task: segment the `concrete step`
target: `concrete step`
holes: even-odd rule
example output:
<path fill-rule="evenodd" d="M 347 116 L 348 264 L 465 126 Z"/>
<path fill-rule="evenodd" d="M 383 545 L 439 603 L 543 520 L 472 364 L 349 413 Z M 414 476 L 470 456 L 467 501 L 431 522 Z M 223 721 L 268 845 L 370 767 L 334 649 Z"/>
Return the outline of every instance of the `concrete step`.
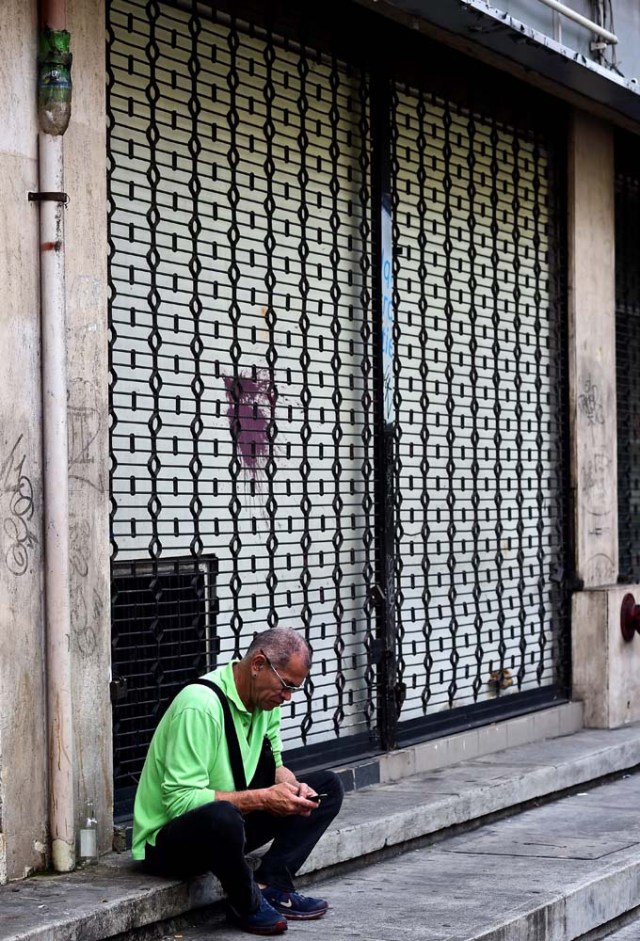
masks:
<path fill-rule="evenodd" d="M 346 875 L 333 876 L 315 887 L 313 892 L 330 900 L 331 908 L 324 920 L 292 925 L 287 933 L 292 939 L 304 931 L 304 941 L 374 941 L 571 941 L 588 936 L 640 905 L 640 819 L 636 811 L 640 800 L 640 775 L 636 774 L 519 814 L 433 845 L 413 850 Z M 180 937 L 185 941 L 238 941 L 238 932 L 228 926 L 200 926 L 181 928 Z M 629 925 L 623 941 L 639 940 Z M 162 941 L 173 941 L 174 934 L 165 934 Z"/>
<path fill-rule="evenodd" d="M 536 744 L 524 745 L 347 794 L 341 815 L 306 864 L 304 882 L 329 878 L 337 866 L 361 866 L 408 847 L 413 850 L 397 860 L 368 866 L 360 872 L 379 872 L 377 866 L 393 866 L 416 859 L 416 867 L 410 878 L 424 899 L 431 898 L 431 876 L 426 876 L 425 861 L 437 854 L 444 872 L 449 872 L 450 886 L 442 888 L 442 898 L 466 896 L 466 904 L 477 911 L 487 908 L 486 887 L 479 884 L 470 897 L 474 866 L 482 870 L 495 866 L 500 854 L 460 853 L 451 848 L 463 837 L 456 836 L 435 847 L 415 851 L 416 841 L 434 841 L 464 826 L 473 826 L 496 815 L 512 812 L 528 804 L 640 766 L 640 725 L 611 731 L 584 731 Z M 0 888 L 0 941 L 92 941 L 126 935 L 221 900 L 218 882 L 208 876 L 188 884 L 148 877 L 124 854 L 113 854 L 95 867 L 68 875 L 38 877 Z M 632 849 L 616 849 L 600 857 L 614 868 L 575 882 L 568 898 L 586 898 L 592 881 L 609 896 L 612 890 L 605 877 L 627 886 L 623 910 L 633 907 L 633 886 L 640 885 L 640 871 L 636 871 Z M 534 913 L 547 910 L 553 899 L 559 900 L 564 890 L 559 884 L 552 899 L 542 900 L 547 885 L 530 895 L 520 913 L 531 919 L 544 917 Z M 333 910 L 347 898 L 339 887 L 347 878 L 351 887 L 345 917 L 350 918 L 351 895 L 357 896 L 361 875 L 338 876 Z M 384 912 L 386 873 L 373 896 Z M 376 933 L 375 920 L 370 932 L 358 936 L 390 940 L 396 935 Z M 498 905 L 493 928 L 510 922 Z M 399 888 L 396 893 L 413 909 L 414 895 Z M 519 854 L 513 863 L 513 872 L 525 868 Z M 601 924 L 615 915 L 604 905 Z M 432 909 L 425 909 L 425 923 L 432 921 Z M 460 936 L 426 933 L 424 938 Z M 502 826 L 516 821 L 505 820 L 490 826 Z M 554 938 L 561 935 L 533 935 L 529 937 Z M 579 809 L 585 798 L 573 798 Z M 551 808 L 543 807 L 533 813 L 544 813 Z M 507 932 L 502 938 L 520 938 Z"/>

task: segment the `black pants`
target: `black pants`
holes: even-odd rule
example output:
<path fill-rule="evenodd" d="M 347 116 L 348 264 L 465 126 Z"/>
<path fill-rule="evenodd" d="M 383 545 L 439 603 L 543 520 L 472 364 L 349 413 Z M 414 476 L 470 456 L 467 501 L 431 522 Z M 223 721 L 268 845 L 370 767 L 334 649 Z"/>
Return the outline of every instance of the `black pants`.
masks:
<path fill-rule="evenodd" d="M 218 878 L 232 905 L 240 912 L 254 911 L 260 901 L 257 882 L 287 891 L 293 888 L 292 878 L 305 861 L 330 823 L 340 810 L 343 794 L 341 782 L 332 771 L 322 771 L 307 775 L 304 780 L 316 791 L 327 795 L 309 817 L 295 815 L 280 817 L 259 811 L 243 815 L 228 801 L 213 801 L 173 819 L 158 832 L 155 847 L 147 844 L 144 865 L 150 874 L 188 878 L 210 871 Z M 245 854 L 271 841 L 272 845 L 263 857 L 254 876 L 245 858 Z"/>

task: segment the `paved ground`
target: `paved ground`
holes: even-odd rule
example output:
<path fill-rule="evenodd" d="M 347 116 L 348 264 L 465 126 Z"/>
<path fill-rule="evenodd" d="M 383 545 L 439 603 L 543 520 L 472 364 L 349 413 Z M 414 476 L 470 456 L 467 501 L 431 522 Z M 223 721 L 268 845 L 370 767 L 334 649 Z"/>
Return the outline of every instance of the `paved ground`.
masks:
<path fill-rule="evenodd" d="M 607 941 L 640 941 L 640 920 L 636 919 L 624 928 L 611 934 L 607 935 Z"/>
<path fill-rule="evenodd" d="M 594 919 L 613 918 L 640 900 L 640 775 L 634 775 L 585 793 L 581 793 L 423 849 L 412 851 L 395 859 L 372 865 L 361 871 L 316 884 L 309 892 L 329 898 L 332 908 L 323 920 L 291 924 L 288 937 L 302 941 L 415 941 L 459 941 L 500 939 L 537 941 L 576 938 L 593 928 Z M 164 937 L 168 941 L 238 941 L 241 932 L 219 924 L 184 930 Z M 640 941 L 640 927 L 628 926 L 626 934 L 614 935 L 616 941 Z"/>
<path fill-rule="evenodd" d="M 606 941 L 640 941 L 640 915 L 623 928 L 606 935 Z"/>
<path fill-rule="evenodd" d="M 307 879 L 314 880 L 308 894 L 326 894 L 333 908 L 324 920 L 291 926 L 289 938 L 376 941 L 471 941 L 569 941 L 640 906 L 640 775 L 626 776 L 587 792 L 588 783 L 605 775 L 618 775 L 640 767 L 640 729 L 639 725 L 611 731 L 583 731 L 558 739 L 522 746 L 349 794 L 342 812 L 309 861 Z M 0 941 L 99 941 L 112 937 L 136 939 L 133 929 L 163 933 L 159 923 L 221 899 L 219 885 L 210 877 L 185 883 L 148 877 L 124 854 L 112 854 L 95 867 L 62 876 L 40 876 L 0 888 Z M 565 788 L 575 789 L 570 797 L 431 845 L 320 883 L 323 868 L 339 863 L 360 865 L 363 855 L 452 832 L 451 827 L 478 825 L 488 814 L 514 812 L 524 803 L 550 797 Z M 185 928 L 182 941 L 238 941 L 242 934 L 215 925 L 208 929 Z M 640 941 L 631 935 L 623 941 Z"/>

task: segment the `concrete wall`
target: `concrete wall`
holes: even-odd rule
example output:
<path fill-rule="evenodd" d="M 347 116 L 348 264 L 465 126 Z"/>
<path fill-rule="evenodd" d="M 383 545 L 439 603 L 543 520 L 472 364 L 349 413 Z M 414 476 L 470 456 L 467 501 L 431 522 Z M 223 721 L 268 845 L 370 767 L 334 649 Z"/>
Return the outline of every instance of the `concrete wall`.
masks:
<path fill-rule="evenodd" d="M 618 585 L 617 433 L 616 420 L 614 180 L 613 128 L 581 112 L 574 113 L 571 128 L 569 154 L 569 238 L 570 402 L 571 408 L 576 575 L 585 587 L 573 596 L 572 621 L 573 696 L 583 702 L 586 726 L 611 728 L 640 718 L 640 642 L 625 643 L 620 632 L 620 609 L 623 596 L 634 587 Z M 640 590 L 635 586 L 636 601 L 640 599 Z"/>
<path fill-rule="evenodd" d="M 37 190 L 37 148 L 35 95 L 37 40 L 35 1 L 7 0 L 0 5 L 0 34 L 4 51 L 0 61 L 0 85 L 3 95 L 3 126 L 0 143 L 0 229 L 4 235 L 0 248 L 0 282 L 4 299 L 0 319 L 0 351 L 2 358 L 2 383 L 0 387 L 0 742 L 0 791 L 2 807 L 0 854 L 0 879 L 22 876 L 43 864 L 46 839 L 46 749 L 44 691 L 42 573 L 42 489 L 38 226 L 38 209 L 27 201 L 27 192 Z"/>
<path fill-rule="evenodd" d="M 110 664 L 108 402 L 106 128 L 105 77 L 105 13 L 103 0 L 67 0 L 67 21 L 73 55 L 73 115 L 65 139 L 65 183 L 70 202 L 65 217 L 68 361 L 70 532 L 70 586 L 73 669 L 76 788 L 79 809 L 87 798 L 95 799 L 102 851 L 110 849 L 112 841 L 112 785 L 111 710 L 109 698 Z"/>
<path fill-rule="evenodd" d="M 0 62 L 0 79 L 8 121 L 0 138 L 0 225 L 7 236 L 0 247 L 0 277 L 5 305 L 0 320 L 0 347 L 3 363 L 0 408 L 0 883 L 46 866 L 47 822 L 47 779 L 43 578 L 39 259 L 38 208 L 26 198 L 29 191 L 38 190 L 36 91 L 37 15 L 36 1 L 6 0 L 0 6 L 0 33 L 5 53 Z M 68 364 L 68 404 L 71 566 L 71 630 L 75 760 L 74 768 L 77 815 L 86 796 L 95 798 L 99 817 L 101 849 L 109 849 L 112 841 L 111 782 L 111 715 L 108 693 L 110 657 L 108 531 L 107 351 L 104 8 L 101 0 L 67 0 L 67 14 L 73 54 L 73 104 L 71 124 L 65 136 L 65 188 L 70 200 L 65 216 Z"/>
<path fill-rule="evenodd" d="M 636 601 L 640 601 L 640 586 L 625 585 L 578 593 L 573 599 L 573 628 L 574 664 L 573 685 L 575 698 L 583 700 L 585 725 L 590 727 L 611 728 L 640 720 L 640 638 L 636 635 L 633 641 L 627 642 L 623 639 L 620 627 L 620 613 L 622 598 L 631 591 Z"/>
<path fill-rule="evenodd" d="M 569 325 L 570 395 L 576 574 L 587 589 L 616 583 L 618 574 L 616 379 L 615 374 L 615 267 L 614 218 L 614 153 L 612 128 L 582 112 L 574 112 L 569 135 Z"/>

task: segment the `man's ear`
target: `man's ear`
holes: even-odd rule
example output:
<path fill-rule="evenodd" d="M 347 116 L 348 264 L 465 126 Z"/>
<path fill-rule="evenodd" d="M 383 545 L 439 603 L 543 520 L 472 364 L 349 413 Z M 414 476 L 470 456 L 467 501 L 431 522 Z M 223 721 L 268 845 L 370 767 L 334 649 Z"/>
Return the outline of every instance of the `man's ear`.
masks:
<path fill-rule="evenodd" d="M 262 653 L 258 652 L 253 655 L 251 662 L 252 671 L 259 671 L 263 669 L 266 665 L 266 658 Z"/>

